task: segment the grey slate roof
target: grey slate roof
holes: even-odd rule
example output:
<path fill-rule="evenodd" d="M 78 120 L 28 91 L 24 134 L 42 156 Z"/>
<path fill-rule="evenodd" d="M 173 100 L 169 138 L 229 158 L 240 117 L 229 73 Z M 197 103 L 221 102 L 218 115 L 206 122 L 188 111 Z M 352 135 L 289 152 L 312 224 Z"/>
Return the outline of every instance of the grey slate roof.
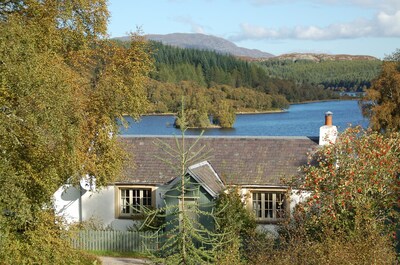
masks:
<path fill-rule="evenodd" d="M 298 174 L 298 168 L 307 162 L 307 153 L 313 152 L 318 146 L 317 139 L 308 137 L 217 137 L 203 136 L 199 141 L 197 147 L 205 146 L 205 150 L 211 150 L 209 157 L 206 158 L 211 164 L 225 184 L 250 185 L 282 185 L 281 179 L 285 177 L 290 177 Z M 120 136 L 119 140 L 127 152 L 133 155 L 133 162 L 126 166 L 124 172 L 124 176 L 120 179 L 119 183 L 146 184 L 165 184 L 180 175 L 168 165 L 159 160 L 156 156 L 168 157 L 155 143 L 159 140 L 172 146 L 175 146 L 175 136 Z M 186 140 L 187 146 L 196 141 L 197 137 L 186 136 Z"/>
<path fill-rule="evenodd" d="M 188 168 L 187 173 L 191 175 L 212 197 L 216 198 L 220 192 L 222 192 L 225 188 L 225 186 L 222 181 L 219 177 L 218 175 L 212 167 L 207 161 L 203 161 Z"/>

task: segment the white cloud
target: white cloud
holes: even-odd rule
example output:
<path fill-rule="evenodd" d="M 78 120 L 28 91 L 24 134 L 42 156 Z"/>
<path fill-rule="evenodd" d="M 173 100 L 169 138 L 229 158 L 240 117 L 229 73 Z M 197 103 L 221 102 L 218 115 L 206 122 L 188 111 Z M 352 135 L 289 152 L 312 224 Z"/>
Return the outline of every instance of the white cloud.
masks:
<path fill-rule="evenodd" d="M 252 39 L 289 39 L 312 40 L 326 40 L 352 38 L 371 37 L 400 37 L 400 10 L 394 13 L 381 11 L 372 19 L 358 19 L 348 23 L 339 23 L 333 24 L 323 27 L 313 25 L 307 26 L 299 26 L 291 28 L 274 28 L 258 26 L 246 23 L 240 24 L 241 28 L 239 33 L 230 37 L 230 40 L 237 41 Z"/>
<path fill-rule="evenodd" d="M 394 36 L 400 37 L 400 10 L 398 10 L 395 14 L 391 15 L 384 12 L 380 12 L 377 16 L 377 23 L 382 31 L 382 34 L 389 37 Z"/>
<path fill-rule="evenodd" d="M 204 26 L 201 25 L 195 22 L 192 18 L 188 17 L 176 17 L 175 20 L 176 21 L 190 26 L 192 34 L 193 33 L 200 33 L 205 34 L 206 32 Z"/>
<path fill-rule="evenodd" d="M 255 5 L 265 5 L 287 3 L 302 2 L 306 2 L 313 3 L 321 5 L 346 5 L 357 6 L 367 8 L 371 8 L 385 11 L 390 12 L 390 10 L 400 10 L 400 0 L 242 0 L 247 1 Z"/>

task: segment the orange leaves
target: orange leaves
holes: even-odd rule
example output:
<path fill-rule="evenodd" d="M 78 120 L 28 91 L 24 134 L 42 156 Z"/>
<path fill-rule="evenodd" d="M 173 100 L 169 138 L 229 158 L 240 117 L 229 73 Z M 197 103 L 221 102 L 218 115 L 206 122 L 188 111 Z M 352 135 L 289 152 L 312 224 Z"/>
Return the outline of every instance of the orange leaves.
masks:
<path fill-rule="evenodd" d="M 320 226 L 326 220 L 325 226 L 341 226 L 352 227 L 357 218 L 376 218 L 376 220 L 389 220 L 382 217 L 382 213 L 392 213 L 392 205 L 398 204 L 398 196 L 399 190 L 398 175 L 400 171 L 400 133 L 394 133 L 387 135 L 383 135 L 370 131 L 364 131 L 359 128 L 350 128 L 340 135 L 336 144 L 322 148 L 314 156 L 319 162 L 317 166 L 311 166 L 316 164 L 311 163 L 303 168 L 304 175 L 302 188 L 310 191 L 311 195 L 307 203 L 309 210 L 313 209 Z"/>
<path fill-rule="evenodd" d="M 399 130 L 400 128 L 400 112 L 399 108 L 400 102 L 400 72 L 399 68 L 400 62 L 395 60 L 396 61 L 387 61 L 383 63 L 381 74 L 373 83 L 371 88 L 367 90 L 367 93 L 363 100 L 365 104 L 372 102 L 371 113 L 371 118 L 370 122 L 373 129 L 378 131 Z"/>

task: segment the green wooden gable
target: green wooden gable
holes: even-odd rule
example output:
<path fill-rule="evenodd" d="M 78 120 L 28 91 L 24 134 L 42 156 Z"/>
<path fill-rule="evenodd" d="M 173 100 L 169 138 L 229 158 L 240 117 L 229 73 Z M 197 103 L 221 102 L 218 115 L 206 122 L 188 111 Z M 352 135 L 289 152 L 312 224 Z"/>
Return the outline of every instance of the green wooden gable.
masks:
<path fill-rule="evenodd" d="M 212 229 L 214 225 L 211 217 L 200 212 L 211 213 L 214 207 L 214 201 L 225 188 L 225 186 L 218 175 L 212 167 L 207 161 L 205 161 L 189 167 L 185 175 L 185 192 L 184 201 L 185 208 L 190 210 L 189 211 L 191 218 L 196 218 L 199 223 L 208 229 Z M 174 211 L 180 211 L 183 198 L 181 192 L 181 177 L 177 177 L 169 184 L 169 189 L 165 194 L 165 200 L 167 212 L 167 216 L 166 221 L 169 222 L 168 213 L 170 214 Z M 170 224 L 174 226 L 179 224 Z"/>

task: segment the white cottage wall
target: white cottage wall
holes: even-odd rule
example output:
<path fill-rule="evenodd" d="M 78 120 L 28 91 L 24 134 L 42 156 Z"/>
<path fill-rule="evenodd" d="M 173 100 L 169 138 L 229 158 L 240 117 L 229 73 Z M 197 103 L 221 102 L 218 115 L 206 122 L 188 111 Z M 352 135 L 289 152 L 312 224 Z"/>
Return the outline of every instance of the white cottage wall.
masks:
<path fill-rule="evenodd" d="M 116 210 L 117 204 L 115 200 L 116 187 L 112 185 L 104 187 L 97 191 L 86 191 L 75 186 L 69 185 L 65 185 L 57 190 L 54 195 L 54 205 L 57 215 L 62 216 L 65 220 L 67 224 L 71 224 L 81 222 L 91 222 L 96 225 L 100 226 L 104 228 L 109 228 L 115 230 L 127 230 L 140 225 L 140 220 L 133 220 L 116 218 Z M 157 207 L 164 207 L 163 195 L 165 194 L 165 189 L 160 188 L 156 188 L 155 197 Z"/>
<path fill-rule="evenodd" d="M 55 210 L 57 215 L 63 217 L 65 221 L 69 224 L 71 223 L 78 222 L 80 219 L 81 214 L 79 206 L 80 202 L 79 203 L 80 193 L 79 188 L 75 188 L 75 187 L 70 185 L 66 185 L 59 188 L 53 195 L 54 203 Z"/>
<path fill-rule="evenodd" d="M 105 228 L 109 228 L 115 230 L 126 230 L 140 226 L 140 220 L 133 220 L 116 218 L 116 210 L 117 204 L 115 201 L 116 186 L 112 185 L 104 187 L 97 191 L 86 191 L 71 185 L 65 185 L 58 190 L 54 195 L 54 204 L 57 215 L 64 217 L 67 224 L 82 222 L 91 222 Z M 292 212 L 294 208 L 298 203 L 306 200 L 309 195 L 308 192 L 293 190 L 290 195 L 290 212 Z M 164 195 L 170 186 L 166 185 L 167 186 L 156 187 L 155 198 L 156 206 L 159 208 L 164 206 Z M 258 228 L 262 230 L 267 230 L 273 233 L 276 233 L 276 225 L 260 224 Z M 242 192 L 242 196 L 249 195 L 249 190 L 243 187 Z"/>

